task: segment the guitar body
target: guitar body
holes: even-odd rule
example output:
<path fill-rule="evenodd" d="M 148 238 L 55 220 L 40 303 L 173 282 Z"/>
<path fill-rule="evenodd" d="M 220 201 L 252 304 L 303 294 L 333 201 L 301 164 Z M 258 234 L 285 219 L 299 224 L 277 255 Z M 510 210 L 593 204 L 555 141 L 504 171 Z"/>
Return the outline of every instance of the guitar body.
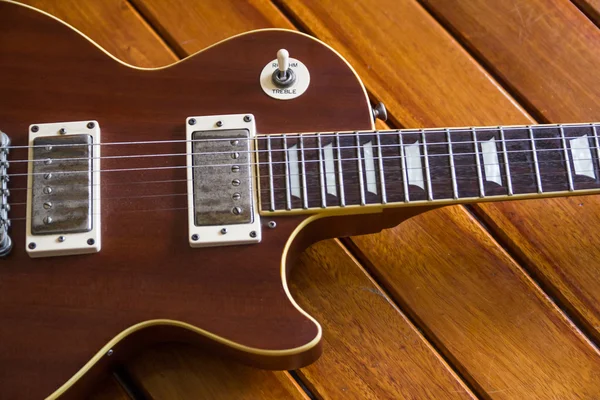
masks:
<path fill-rule="evenodd" d="M 397 211 L 359 216 L 316 217 L 304 215 L 263 219 L 263 235 L 261 244 L 228 247 L 190 248 L 187 237 L 186 169 L 136 170 L 148 166 L 173 166 L 181 164 L 181 157 L 102 159 L 102 170 L 125 168 L 129 171 L 102 174 L 102 250 L 95 254 L 32 259 L 25 252 L 25 226 L 26 176 L 15 176 L 10 183 L 13 250 L 7 258 L 0 260 L 0 392 L 3 399 L 31 399 L 80 396 L 99 373 L 145 346 L 168 340 L 196 343 L 257 367 L 276 369 L 298 368 L 315 360 L 320 354 L 321 327 L 292 300 L 285 279 L 294 256 L 316 240 L 343 235 L 372 232 L 398 223 L 408 213 Z M 0 129 L 10 136 L 13 146 L 27 146 L 28 126 L 35 123 L 98 120 L 102 131 L 102 143 L 158 140 L 179 141 L 145 146 L 103 146 L 103 156 L 156 153 L 185 153 L 185 118 L 190 116 L 253 113 L 259 134 L 272 133 L 372 129 L 371 110 L 364 87 L 349 65 L 336 53 L 322 43 L 303 34 L 280 30 L 256 31 L 227 40 L 170 67 L 152 70 L 138 69 L 119 62 L 66 24 L 31 8 L 0 1 Z M 306 94 L 292 101 L 277 101 L 265 95 L 257 81 L 261 70 L 283 46 L 310 68 L 312 82 Z M 27 173 L 27 162 L 11 162 L 10 174 Z M 11 149 L 10 160 L 27 160 L 27 149 Z M 423 211 L 418 208 L 410 208 L 410 215 Z M 266 226 L 270 220 L 277 224 L 272 230 Z M 164 183 L 134 184 L 150 180 Z"/>

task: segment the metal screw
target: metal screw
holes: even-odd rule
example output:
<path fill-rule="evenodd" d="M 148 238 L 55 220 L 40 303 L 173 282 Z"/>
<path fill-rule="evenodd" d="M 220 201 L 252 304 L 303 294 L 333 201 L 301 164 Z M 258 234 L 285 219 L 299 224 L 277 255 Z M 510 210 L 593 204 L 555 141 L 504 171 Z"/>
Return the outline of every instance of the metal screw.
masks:
<path fill-rule="evenodd" d="M 196 123 L 196 119 L 192 118 L 188 120 L 188 124 L 191 125 L 195 125 Z"/>
<path fill-rule="evenodd" d="M 255 238 L 257 235 L 256 231 L 251 231 L 249 235 L 250 235 L 251 238 Z"/>
<path fill-rule="evenodd" d="M 232 195 L 232 199 L 235 200 L 239 200 L 241 197 L 240 193 L 235 193 Z"/>
<path fill-rule="evenodd" d="M 272 229 L 276 227 L 277 225 L 275 221 L 269 221 L 268 223 L 268 227 Z"/>
<path fill-rule="evenodd" d="M 64 236 L 60 236 L 57 238 L 58 242 L 62 242 L 61 243 L 65 241 L 66 239 L 66 237 Z"/>
<path fill-rule="evenodd" d="M 45 173 L 43 177 L 45 178 L 43 179 L 49 179 L 53 176 L 52 175 L 51 173 Z"/>
<path fill-rule="evenodd" d="M 0 208 L 6 210 L 8 213 L 11 209 L 11 208 L 10 204 L 3 204 Z"/>
<path fill-rule="evenodd" d="M 248 115 L 244 116 L 243 120 L 246 122 L 250 122 L 252 121 L 252 117 L 251 115 Z"/>
<path fill-rule="evenodd" d="M 192 240 L 195 241 L 199 240 L 199 235 L 197 234 L 193 234 L 191 237 Z"/>
<path fill-rule="evenodd" d="M 67 133 L 66 129 L 64 128 L 62 128 L 58 131 L 60 132 L 58 133 L 63 135 Z"/>
<path fill-rule="evenodd" d="M 52 203 L 50 202 L 44 202 L 43 207 L 44 209 L 48 210 L 52 208 Z"/>
<path fill-rule="evenodd" d="M 238 159 L 240 155 L 238 152 L 235 152 L 231 154 L 231 158 L 236 159 Z"/>
<path fill-rule="evenodd" d="M 39 128 L 39 127 L 35 125 L 31 127 L 31 131 L 35 133 L 36 132 L 38 132 Z M 35 244 L 34 245 L 35 247 Z"/>
<path fill-rule="evenodd" d="M 217 127 L 221 127 L 223 126 L 223 122 L 221 121 L 217 121 L 216 125 Z"/>
<path fill-rule="evenodd" d="M 109 357 L 113 355 L 114 353 L 115 352 L 111 349 L 110 348 L 107 352 L 107 356 L 109 356 Z"/>
<path fill-rule="evenodd" d="M 222 228 L 220 232 L 224 235 L 227 234 L 228 230 L 226 228 Z"/>
<path fill-rule="evenodd" d="M 234 179 L 232 182 L 232 185 L 235 186 L 239 186 L 241 183 L 242 182 L 238 179 Z"/>
<path fill-rule="evenodd" d="M 44 164 L 48 165 L 52 163 L 52 159 L 46 159 L 44 162 Z"/>
<path fill-rule="evenodd" d="M 242 212 L 242 208 L 237 206 L 232 209 L 232 213 L 235 215 L 240 215 Z"/>
<path fill-rule="evenodd" d="M 90 245 L 90 246 L 95 244 L 95 240 L 92 238 L 91 238 L 87 240 L 87 244 Z"/>
<path fill-rule="evenodd" d="M 52 192 L 52 188 L 48 186 L 47 186 L 43 188 L 43 193 L 46 194 L 51 194 Z"/>
<path fill-rule="evenodd" d="M 230 141 L 231 145 L 235 145 L 234 146 L 239 144 L 239 140 L 232 140 Z"/>
<path fill-rule="evenodd" d="M 46 145 L 45 150 L 48 151 L 52 150 L 53 147 L 51 146 L 47 146 Z"/>
<path fill-rule="evenodd" d="M 35 242 L 31 242 L 28 244 L 28 248 L 32 250 L 36 248 L 36 244 Z"/>
<path fill-rule="evenodd" d="M 239 172 L 240 170 L 240 166 L 236 165 L 234 165 L 233 167 L 232 165 L 231 171 L 234 172 Z"/>
<path fill-rule="evenodd" d="M 95 127 L 95 123 L 94 122 L 90 122 L 87 124 L 87 128 L 89 129 L 93 129 Z"/>
<path fill-rule="evenodd" d="M 43 220 L 44 224 L 51 224 L 53 221 L 52 217 L 48 216 L 46 216 Z"/>

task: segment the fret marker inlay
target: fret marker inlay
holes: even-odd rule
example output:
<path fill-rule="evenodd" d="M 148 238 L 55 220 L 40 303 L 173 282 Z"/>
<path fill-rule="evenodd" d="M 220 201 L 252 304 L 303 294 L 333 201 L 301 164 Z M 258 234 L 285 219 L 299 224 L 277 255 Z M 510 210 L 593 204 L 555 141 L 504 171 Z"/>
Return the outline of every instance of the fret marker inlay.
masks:
<path fill-rule="evenodd" d="M 297 145 L 292 145 L 287 149 L 288 155 L 289 170 L 290 190 L 292 195 L 298 198 L 301 198 L 301 191 L 298 156 L 298 150 Z"/>
<path fill-rule="evenodd" d="M 371 140 L 363 145 L 366 172 L 367 190 L 369 192 L 377 195 L 377 184 L 375 167 L 373 155 L 373 146 Z"/>
<path fill-rule="evenodd" d="M 325 176 L 327 193 L 337 197 L 337 187 L 336 183 L 335 170 L 333 148 L 333 144 L 331 143 L 324 146 L 323 150 L 325 161 L 324 159 L 325 169 Z"/>
<path fill-rule="evenodd" d="M 587 176 L 594 179 L 596 178 L 594 168 L 592 157 L 587 134 L 586 135 L 569 140 L 575 173 L 577 175 Z"/>
<path fill-rule="evenodd" d="M 486 181 L 491 182 L 497 183 L 498 185 L 502 185 L 502 181 L 500 168 L 496 144 L 494 136 L 492 138 L 486 141 L 481 141 L 482 154 L 484 165 L 484 169 L 485 177 Z"/>
<path fill-rule="evenodd" d="M 408 183 L 412 185 L 416 186 L 424 190 L 424 181 L 422 165 L 421 158 L 422 157 L 421 152 L 420 142 L 418 140 L 413 144 L 404 146 L 404 150 L 405 154 Z"/>

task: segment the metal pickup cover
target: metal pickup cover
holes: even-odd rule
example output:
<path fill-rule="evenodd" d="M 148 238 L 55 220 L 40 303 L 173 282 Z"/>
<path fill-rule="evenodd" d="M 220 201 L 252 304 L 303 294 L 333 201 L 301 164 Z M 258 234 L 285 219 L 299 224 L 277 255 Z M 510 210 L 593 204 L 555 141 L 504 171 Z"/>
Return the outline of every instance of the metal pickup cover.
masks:
<path fill-rule="evenodd" d="M 195 116 L 186 118 L 186 156 L 188 189 L 188 241 L 191 247 L 209 247 L 260 243 L 261 239 L 261 221 L 258 211 L 258 192 L 256 188 L 256 174 L 254 157 L 256 130 L 254 118 L 251 114 L 232 114 L 230 115 Z"/>
<path fill-rule="evenodd" d="M 101 250 L 101 181 L 100 177 L 101 141 L 101 131 L 97 121 L 81 121 L 33 124 L 29 126 L 28 181 L 25 243 L 28 254 L 31 258 L 95 253 Z"/>
<path fill-rule="evenodd" d="M 31 230 L 32 234 L 60 234 L 82 232 L 89 232 L 92 228 L 92 198 L 93 194 L 92 185 L 92 136 L 84 134 L 74 135 L 46 137 L 39 137 L 34 140 L 33 156 Z"/>
<path fill-rule="evenodd" d="M 194 200 L 195 224 L 199 226 L 210 225 L 224 225 L 250 223 L 253 221 L 252 182 L 250 167 L 250 146 L 248 130 L 224 130 L 220 131 L 197 131 L 192 134 L 193 144 L 193 160 Z"/>

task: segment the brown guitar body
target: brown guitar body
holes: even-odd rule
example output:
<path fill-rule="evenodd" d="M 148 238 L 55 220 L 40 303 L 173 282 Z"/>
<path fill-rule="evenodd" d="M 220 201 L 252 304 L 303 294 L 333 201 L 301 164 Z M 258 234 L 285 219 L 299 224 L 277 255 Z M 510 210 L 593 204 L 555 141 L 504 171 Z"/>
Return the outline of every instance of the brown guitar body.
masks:
<path fill-rule="evenodd" d="M 320 326 L 297 307 L 287 291 L 284 268 L 291 265 L 292 257 L 312 242 L 334 236 L 374 231 L 398 222 L 407 212 L 378 213 L 374 215 L 324 218 L 309 222 L 310 216 L 263 219 L 263 241 L 258 245 L 197 249 L 190 248 L 187 237 L 185 169 L 102 173 L 102 251 L 91 255 L 31 259 L 25 251 L 25 217 L 26 179 L 22 176 L 10 180 L 13 252 L 0 262 L 0 397 L 4 399 L 37 399 L 49 396 L 78 397 L 98 372 L 144 346 L 159 341 L 180 340 L 203 344 L 255 366 L 276 369 L 295 368 L 314 361 L 320 354 Z M 28 126 L 33 123 L 98 120 L 102 129 L 102 143 L 156 140 L 182 140 L 185 136 L 185 118 L 194 115 L 253 113 L 260 133 L 348 130 L 372 128 L 371 111 L 363 86 L 348 64 L 324 44 L 301 34 L 280 30 L 259 31 L 227 40 L 171 67 L 143 71 L 118 62 L 70 27 L 33 9 L 0 1 L 0 129 L 11 137 L 13 146 L 27 146 Z M 311 69 L 311 87 L 295 101 L 277 101 L 263 94 L 258 81 L 259 73 L 282 46 L 288 48 Z M 184 153 L 184 142 L 145 146 L 104 146 L 103 156 L 125 154 Z M 181 156 L 156 159 L 102 159 L 102 169 L 181 165 Z M 27 163 L 11 162 L 10 173 L 25 173 Z M 27 159 L 25 148 L 12 150 L 10 160 Z M 150 184 L 134 184 L 146 180 L 179 181 Z M 274 230 L 265 225 L 272 219 L 278 224 Z"/>

